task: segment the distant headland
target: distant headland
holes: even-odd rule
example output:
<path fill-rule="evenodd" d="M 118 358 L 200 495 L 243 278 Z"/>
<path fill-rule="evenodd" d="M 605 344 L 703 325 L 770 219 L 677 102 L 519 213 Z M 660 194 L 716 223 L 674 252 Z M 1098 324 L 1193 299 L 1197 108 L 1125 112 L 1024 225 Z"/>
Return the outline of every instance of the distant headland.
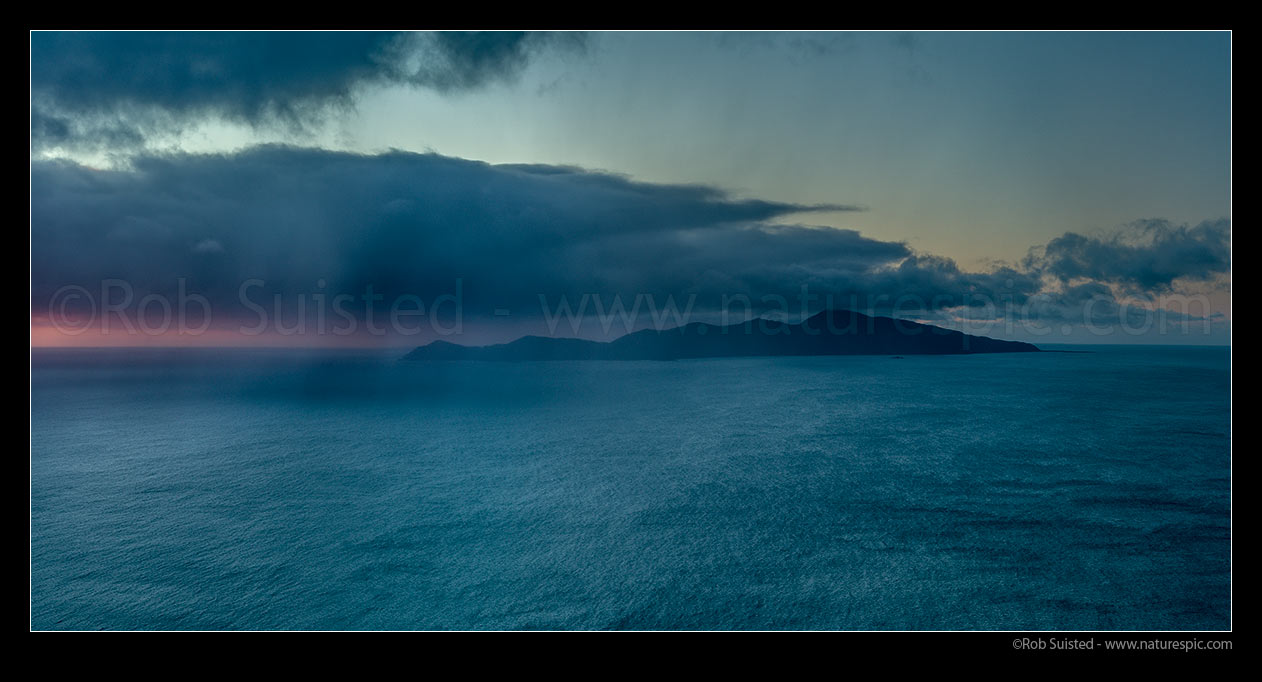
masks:
<path fill-rule="evenodd" d="M 762 356 L 891 355 L 934 355 L 1023 352 L 1040 352 L 1038 347 L 1028 343 L 993 339 L 906 320 L 867 315 L 847 310 L 824 311 L 796 324 L 761 319 L 723 326 L 695 322 L 667 330 L 644 329 L 605 343 L 581 339 L 526 336 L 509 343 L 479 347 L 463 346 L 439 340 L 415 349 L 402 359 L 410 361 L 470 360 L 487 361 L 592 360 L 672 360 L 723 357 Z"/>

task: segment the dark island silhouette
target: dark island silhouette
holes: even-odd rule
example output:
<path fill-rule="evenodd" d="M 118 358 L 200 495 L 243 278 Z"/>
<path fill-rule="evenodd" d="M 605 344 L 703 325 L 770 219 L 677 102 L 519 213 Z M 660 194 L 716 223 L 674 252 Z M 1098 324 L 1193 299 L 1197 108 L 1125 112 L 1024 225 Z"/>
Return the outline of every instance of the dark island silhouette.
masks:
<path fill-rule="evenodd" d="M 847 310 L 823 311 L 797 324 L 760 319 L 724 326 L 694 323 L 666 330 L 646 329 L 628 334 L 607 343 L 580 339 L 526 336 L 509 343 L 478 347 L 463 346 L 440 340 L 415 349 L 402 359 L 410 361 L 472 360 L 483 361 L 596 360 L 669 360 L 722 357 L 762 356 L 886 355 L 933 355 L 1026 352 L 1039 352 L 1040 348 L 1028 343 L 992 339 L 905 320 L 863 314 Z"/>

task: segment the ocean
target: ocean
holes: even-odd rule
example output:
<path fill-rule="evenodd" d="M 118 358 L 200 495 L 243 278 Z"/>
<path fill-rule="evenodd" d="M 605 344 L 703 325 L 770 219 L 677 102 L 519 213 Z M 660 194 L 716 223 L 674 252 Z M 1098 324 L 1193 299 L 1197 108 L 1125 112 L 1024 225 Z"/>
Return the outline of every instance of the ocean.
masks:
<path fill-rule="evenodd" d="M 1223 629 L 1231 627 L 1230 349 L 1224 348 L 1075 346 L 1092 352 L 956 356 L 753 358 L 664 362 L 400 363 L 401 352 L 238 350 L 32 350 L 30 487 L 31 625 L 34 629 L 1004 629 Z"/>

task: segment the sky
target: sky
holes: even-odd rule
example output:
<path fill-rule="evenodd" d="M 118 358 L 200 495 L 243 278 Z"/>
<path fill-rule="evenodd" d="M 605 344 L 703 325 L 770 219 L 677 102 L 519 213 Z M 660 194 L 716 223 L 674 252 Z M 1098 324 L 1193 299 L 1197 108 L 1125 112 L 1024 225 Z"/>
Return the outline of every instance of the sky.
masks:
<path fill-rule="evenodd" d="M 860 308 L 1000 337 L 1056 343 L 1226 343 L 1230 333 L 1231 44 L 1226 32 L 516 33 L 35 33 L 31 35 L 31 303 L 32 345 L 415 345 L 440 337 L 471 343 L 501 342 L 529 332 L 608 339 L 630 329 L 689 320 L 721 322 L 748 315 L 795 318 L 826 307 Z"/>

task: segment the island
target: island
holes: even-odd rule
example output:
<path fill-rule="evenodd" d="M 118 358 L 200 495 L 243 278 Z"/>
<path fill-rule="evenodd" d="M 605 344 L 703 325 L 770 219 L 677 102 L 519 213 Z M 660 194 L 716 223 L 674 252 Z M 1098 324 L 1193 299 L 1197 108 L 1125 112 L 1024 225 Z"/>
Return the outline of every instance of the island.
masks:
<path fill-rule="evenodd" d="M 474 347 L 437 340 L 415 349 L 402 358 L 408 361 L 438 361 L 461 360 L 488 361 L 594 360 L 673 360 L 724 357 L 761 356 L 897 355 L 947 355 L 1041 351 L 1030 343 L 1000 340 L 901 319 L 869 315 L 847 310 L 828 310 L 795 324 L 765 319 L 757 319 L 725 326 L 694 322 L 667 330 L 645 329 L 605 342 L 573 338 L 527 336 L 505 344 Z"/>

